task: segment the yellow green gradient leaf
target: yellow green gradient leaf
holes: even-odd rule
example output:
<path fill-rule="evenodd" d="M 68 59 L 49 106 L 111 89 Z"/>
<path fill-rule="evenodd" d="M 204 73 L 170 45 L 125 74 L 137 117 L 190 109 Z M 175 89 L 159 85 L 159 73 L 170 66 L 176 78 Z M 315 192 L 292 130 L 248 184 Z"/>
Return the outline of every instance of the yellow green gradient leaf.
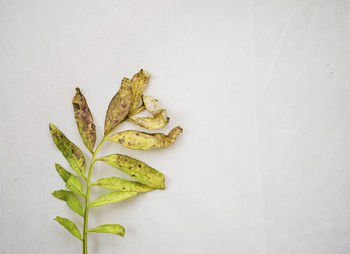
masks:
<path fill-rule="evenodd" d="M 58 190 L 60 191 L 55 191 L 51 194 L 55 197 L 66 202 L 69 208 L 70 208 L 75 212 L 81 216 L 83 216 L 83 210 L 80 202 L 77 197 L 72 193 L 74 192 L 63 190 Z"/>
<path fill-rule="evenodd" d="M 61 177 L 64 181 L 65 182 L 67 182 L 69 178 L 72 174 L 65 169 L 60 165 L 59 164 L 55 164 L 55 166 L 56 170 Z"/>
<path fill-rule="evenodd" d="M 125 230 L 121 225 L 117 224 L 105 224 L 98 227 L 94 228 L 88 230 L 88 232 L 103 233 L 110 233 L 118 235 L 123 237 L 125 233 Z"/>
<path fill-rule="evenodd" d="M 73 170 L 83 177 L 84 177 L 86 164 L 85 165 L 85 160 L 84 155 L 79 148 L 68 139 L 66 137 L 57 127 L 50 123 L 49 127 L 53 140 L 57 147 L 62 153 L 70 165 Z"/>
<path fill-rule="evenodd" d="M 147 192 L 153 190 L 153 189 L 145 185 L 138 182 L 125 180 L 117 177 L 109 177 L 107 178 L 103 178 L 98 180 L 91 185 L 96 186 L 97 186 L 116 191 L 123 191 L 142 192 Z"/>
<path fill-rule="evenodd" d="M 137 180 L 142 183 L 152 188 L 159 189 L 164 189 L 165 187 L 164 183 L 165 179 L 164 175 L 155 169 L 149 166 L 145 163 L 125 155 L 118 154 L 115 154 L 96 159 L 97 160 L 103 161 L 116 168 L 119 169 Z"/>
<path fill-rule="evenodd" d="M 71 175 L 67 181 L 66 184 L 67 189 L 69 189 L 73 191 L 75 193 L 83 197 L 85 196 L 83 192 L 82 186 L 80 181 L 78 177 L 74 175 Z"/>
<path fill-rule="evenodd" d="M 136 196 L 138 193 L 139 192 L 123 191 L 113 191 L 115 192 L 111 192 L 95 200 L 89 204 L 89 207 L 95 207 L 104 205 L 112 203 L 119 202 L 132 197 Z"/>
<path fill-rule="evenodd" d="M 82 240 L 80 232 L 76 225 L 71 221 L 69 219 L 57 216 L 55 219 L 56 221 L 69 231 L 72 235 L 76 237 L 80 240 Z"/>

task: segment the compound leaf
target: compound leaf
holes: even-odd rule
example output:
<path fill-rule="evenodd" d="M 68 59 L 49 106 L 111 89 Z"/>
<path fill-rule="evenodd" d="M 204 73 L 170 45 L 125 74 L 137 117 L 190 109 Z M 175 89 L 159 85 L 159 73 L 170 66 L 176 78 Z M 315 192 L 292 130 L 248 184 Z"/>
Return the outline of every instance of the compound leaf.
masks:
<path fill-rule="evenodd" d="M 72 235 L 76 237 L 80 240 L 82 240 L 80 232 L 76 225 L 71 221 L 69 219 L 57 216 L 55 219 L 55 220 L 68 230 Z"/>
<path fill-rule="evenodd" d="M 92 115 L 89 108 L 85 98 L 78 87 L 77 86 L 75 95 L 73 98 L 72 102 L 74 110 L 75 118 L 79 133 L 85 145 L 91 153 L 92 151 L 93 153 L 93 148 L 95 144 L 96 140 L 96 133 L 95 126 Z"/>
<path fill-rule="evenodd" d="M 132 101 L 132 94 L 130 84 L 130 80 L 126 78 L 123 78 L 120 89 L 117 93 L 112 99 L 108 107 L 106 115 L 105 122 L 104 132 L 105 136 L 109 134 L 113 129 L 125 119 L 129 112 Z"/>
<path fill-rule="evenodd" d="M 138 193 L 139 192 L 123 191 L 113 191 L 115 192 L 111 192 L 95 200 L 89 204 L 89 207 L 95 207 L 104 205 L 112 203 L 119 202 L 132 197 L 136 196 Z"/>
<path fill-rule="evenodd" d="M 136 114 L 135 111 L 140 107 L 142 103 L 141 96 L 143 92 L 147 86 L 150 76 L 150 74 L 145 71 L 141 70 L 137 73 L 135 74 L 131 80 L 132 99 L 132 103 L 130 109 L 130 113 L 132 114 Z"/>
<path fill-rule="evenodd" d="M 88 232 L 103 233 L 110 233 L 118 235 L 123 237 L 125 233 L 125 229 L 120 225 L 116 224 L 105 224 L 98 227 L 94 228 L 88 230 Z"/>
<path fill-rule="evenodd" d="M 86 165 L 84 156 L 80 149 L 68 139 L 66 137 L 57 127 L 50 123 L 49 128 L 50 126 L 50 131 L 55 144 L 56 144 L 57 148 L 61 151 L 63 155 L 67 160 L 73 170 L 83 177 L 84 177 Z"/>
<path fill-rule="evenodd" d="M 66 201 L 67 205 L 75 212 L 81 216 L 83 216 L 83 210 L 80 202 L 77 197 L 72 193 L 74 192 L 63 190 L 58 190 L 60 191 L 55 191 L 51 194 L 55 197 L 61 200 Z"/>
<path fill-rule="evenodd" d="M 123 191 L 142 192 L 147 192 L 153 190 L 153 189 L 145 185 L 138 182 L 125 180 L 117 177 L 111 177 L 107 178 L 103 178 L 98 180 L 91 185 L 96 186 L 97 186 L 116 191 Z"/>
<path fill-rule="evenodd" d="M 182 127 L 176 127 L 170 131 L 168 135 L 165 135 L 161 133 L 147 133 L 134 130 L 128 130 L 117 133 L 108 137 L 107 140 L 118 143 L 127 148 L 138 150 L 146 150 L 154 148 L 165 148 L 171 145 L 175 142 L 177 136 L 182 133 Z"/>
<path fill-rule="evenodd" d="M 165 187 L 164 183 L 165 179 L 164 175 L 155 169 L 149 166 L 145 163 L 125 155 L 114 154 L 104 157 L 99 158 L 95 160 L 103 161 L 116 168 L 119 169 L 137 180 L 142 183 L 152 188 L 159 189 L 164 189 Z"/>

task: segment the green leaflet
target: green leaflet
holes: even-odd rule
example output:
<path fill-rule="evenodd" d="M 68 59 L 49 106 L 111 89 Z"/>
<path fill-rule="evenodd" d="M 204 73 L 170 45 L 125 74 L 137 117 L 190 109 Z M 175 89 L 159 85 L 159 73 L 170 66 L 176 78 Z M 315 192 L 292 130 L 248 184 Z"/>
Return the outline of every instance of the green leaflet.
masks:
<path fill-rule="evenodd" d="M 55 220 L 68 230 L 72 235 L 76 237 L 80 240 L 82 240 L 80 232 L 76 225 L 71 221 L 69 219 L 57 216 L 55 219 Z"/>
<path fill-rule="evenodd" d="M 173 145 L 178 135 L 182 133 L 182 128 L 178 126 L 171 130 L 167 136 L 161 133 L 147 133 L 134 130 L 129 130 L 123 131 L 107 137 L 107 140 L 118 143 L 125 147 L 132 149 L 141 150 L 146 150 L 156 148 L 165 148 L 171 145 Z"/>
<path fill-rule="evenodd" d="M 73 98 L 72 102 L 74 110 L 75 118 L 79 133 L 82 138 L 83 142 L 90 152 L 93 152 L 93 148 L 95 144 L 96 140 L 96 133 L 95 126 L 92 115 L 88 106 L 85 98 L 78 87 L 77 86 L 75 95 Z"/>
<path fill-rule="evenodd" d="M 110 190 L 121 191 L 142 192 L 147 192 L 153 190 L 153 189 L 145 185 L 138 182 L 130 181 L 126 180 L 116 177 L 111 177 L 107 178 L 104 178 L 100 179 L 92 184 L 93 186 L 97 186 L 105 188 Z"/>
<path fill-rule="evenodd" d="M 139 193 L 136 192 L 126 191 L 114 191 L 116 192 L 111 192 L 95 200 L 88 205 L 90 207 L 95 207 L 104 205 L 112 203 L 119 202 L 124 200 L 135 196 Z"/>
<path fill-rule="evenodd" d="M 150 74 L 145 71 L 141 70 L 137 73 L 135 74 L 131 80 L 132 99 L 132 103 L 130 109 L 130 114 L 136 114 L 135 110 L 140 107 L 142 103 L 141 96 L 143 92 L 147 86 L 150 76 Z"/>
<path fill-rule="evenodd" d="M 56 170 L 61 177 L 64 181 L 65 182 L 67 182 L 69 178 L 72 174 L 66 170 L 60 165 L 59 164 L 55 164 L 55 166 Z"/>
<path fill-rule="evenodd" d="M 141 161 L 135 159 L 125 155 L 115 154 L 96 159 L 97 160 L 103 161 L 114 167 L 119 169 L 144 184 L 152 188 L 159 189 L 164 189 L 165 187 L 164 183 L 165 179 L 164 175 L 158 171 Z"/>
<path fill-rule="evenodd" d="M 120 225 L 116 224 L 105 224 L 98 227 L 94 228 L 88 230 L 88 232 L 103 233 L 110 233 L 118 235 L 123 237 L 125 233 L 125 229 Z"/>
<path fill-rule="evenodd" d="M 125 119 L 129 112 L 132 101 L 132 94 L 130 84 L 130 80 L 126 78 L 123 78 L 120 89 L 117 93 L 112 99 L 108 107 L 106 115 L 105 122 L 104 132 L 105 136 L 109 134 L 113 129 Z"/>
<path fill-rule="evenodd" d="M 65 137 L 65 136 L 57 127 L 50 123 L 49 128 L 50 126 L 50 131 L 55 144 L 56 144 L 57 148 L 61 151 L 63 155 L 67 160 L 73 170 L 83 177 L 84 177 L 86 164 L 85 166 L 85 159 L 83 154 L 79 148 Z"/>
<path fill-rule="evenodd" d="M 83 197 L 85 196 L 83 192 L 82 185 L 81 187 L 81 182 L 80 182 L 78 177 L 74 175 L 71 175 L 69 179 L 68 179 L 66 183 L 66 187 L 71 190 L 75 193 Z"/>
<path fill-rule="evenodd" d="M 77 197 L 72 193 L 74 192 L 63 190 L 58 190 L 60 191 L 55 191 L 51 194 L 55 197 L 61 200 L 66 201 L 67 205 L 75 212 L 81 216 L 83 216 L 83 210 L 80 202 Z"/>

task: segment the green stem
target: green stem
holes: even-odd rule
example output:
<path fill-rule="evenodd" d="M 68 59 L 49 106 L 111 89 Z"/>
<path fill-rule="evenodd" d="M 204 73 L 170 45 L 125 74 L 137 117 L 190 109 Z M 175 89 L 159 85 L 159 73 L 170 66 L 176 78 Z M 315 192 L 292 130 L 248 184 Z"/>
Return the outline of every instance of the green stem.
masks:
<path fill-rule="evenodd" d="M 88 172 L 88 176 L 86 180 L 86 189 L 85 198 L 84 213 L 84 217 L 83 236 L 83 254 L 87 254 L 87 241 L 88 221 L 89 206 L 88 208 L 89 201 L 89 197 L 91 184 L 91 177 L 93 166 L 95 162 L 95 158 L 98 152 L 105 141 L 107 136 L 104 136 L 100 143 L 97 147 L 95 151 L 93 152 L 91 161 Z"/>

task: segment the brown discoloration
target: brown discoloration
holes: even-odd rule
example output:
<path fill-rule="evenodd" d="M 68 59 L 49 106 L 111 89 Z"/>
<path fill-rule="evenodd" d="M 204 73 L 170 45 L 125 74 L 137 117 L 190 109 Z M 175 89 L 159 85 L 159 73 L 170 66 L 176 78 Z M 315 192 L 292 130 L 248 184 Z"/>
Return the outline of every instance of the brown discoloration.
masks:
<path fill-rule="evenodd" d="M 85 98 L 78 87 L 77 86 L 75 95 L 73 98 L 72 102 L 74 110 L 75 118 L 78 129 L 79 132 L 85 145 L 89 150 L 91 153 L 92 151 L 96 141 L 96 131 L 95 126 L 92 115 L 90 111 Z"/>
<path fill-rule="evenodd" d="M 122 81 L 121 86 L 119 90 L 115 96 L 112 99 L 108 107 L 107 113 L 106 114 L 105 125 L 105 129 L 104 134 L 107 135 L 119 124 L 125 119 L 129 112 L 130 107 L 132 102 L 132 93 L 130 85 L 130 80 L 126 78 L 125 77 Z"/>

